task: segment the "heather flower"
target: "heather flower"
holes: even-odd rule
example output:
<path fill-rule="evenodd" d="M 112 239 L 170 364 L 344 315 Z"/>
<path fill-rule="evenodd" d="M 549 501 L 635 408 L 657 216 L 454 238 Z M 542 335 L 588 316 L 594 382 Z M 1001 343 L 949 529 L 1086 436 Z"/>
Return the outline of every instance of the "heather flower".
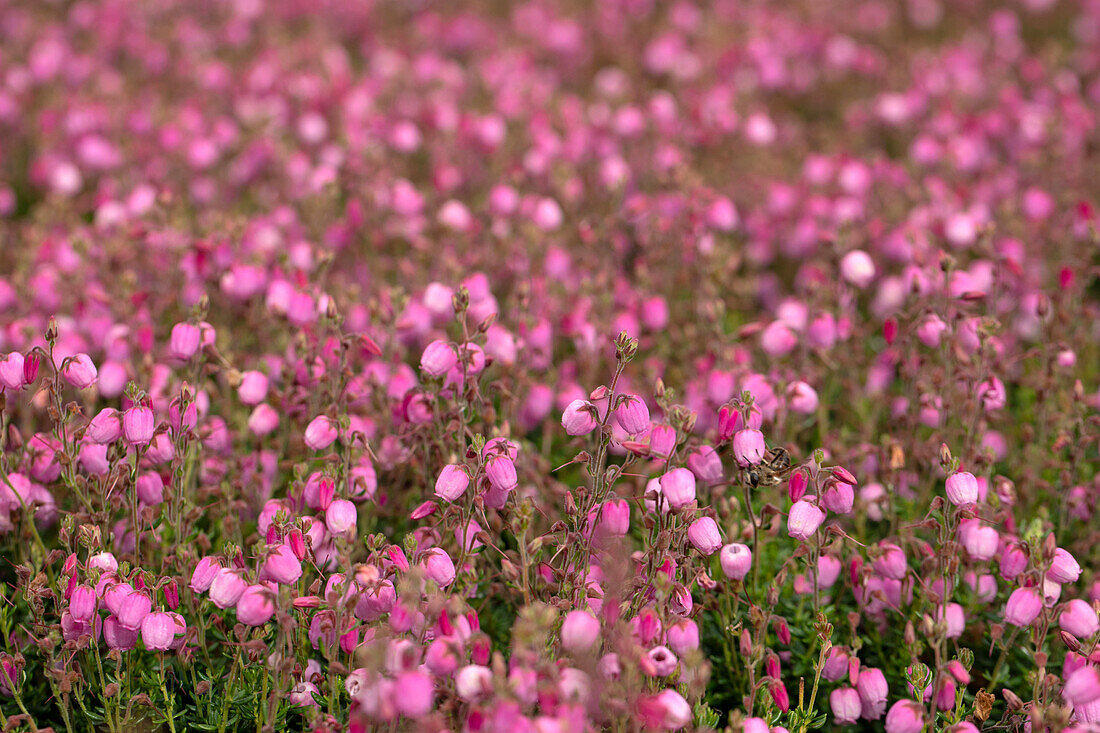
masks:
<path fill-rule="evenodd" d="M 188 323 L 178 323 L 172 327 L 169 341 L 168 354 L 169 358 L 178 361 L 187 361 L 196 354 L 201 344 L 202 335 L 199 327 Z"/>
<path fill-rule="evenodd" d="M 465 491 L 469 483 L 469 477 L 462 465 L 450 464 L 443 468 L 438 477 L 435 486 L 435 495 L 444 500 L 452 502 L 460 498 Z"/>
<path fill-rule="evenodd" d="M 1019 627 L 1026 627 L 1031 625 L 1038 617 L 1043 607 L 1043 601 L 1038 592 L 1032 587 L 1016 589 L 1009 597 L 1005 608 L 1004 617 L 1005 622 Z"/>
<path fill-rule="evenodd" d="M 457 355 L 453 347 L 445 341 L 435 340 L 428 344 L 422 355 L 420 363 L 421 368 L 429 377 L 440 377 L 446 375 L 457 363 Z"/>
<path fill-rule="evenodd" d="M 250 585 L 242 592 L 235 604 L 237 620 L 248 626 L 260 626 L 268 622 L 275 613 L 275 595 L 270 589 L 262 585 Z"/>
<path fill-rule="evenodd" d="M 336 536 L 342 536 L 355 528 L 358 520 L 358 513 L 354 504 L 349 500 L 339 499 L 331 502 L 325 512 L 325 525 L 329 532 Z"/>
<path fill-rule="evenodd" d="M 62 368 L 62 375 L 69 384 L 78 389 L 83 389 L 89 387 L 97 380 L 97 370 L 95 365 L 86 353 L 78 353 Z"/>
<path fill-rule="evenodd" d="M 209 596 L 212 602 L 219 608 L 225 609 L 236 605 L 237 601 L 248 587 L 248 585 L 237 571 L 226 568 L 222 568 L 217 571 L 209 586 Z"/>
<path fill-rule="evenodd" d="M 139 629 L 145 617 L 150 613 L 152 606 L 150 597 L 144 591 L 130 590 L 121 600 L 117 608 L 118 619 L 123 628 L 133 631 Z"/>
<path fill-rule="evenodd" d="M 858 692 L 853 687 L 842 687 L 831 691 L 829 698 L 830 706 L 836 723 L 842 725 L 854 723 L 859 717 L 861 713 L 861 704 Z"/>
<path fill-rule="evenodd" d="M 892 706 L 886 716 L 885 727 L 887 733 L 920 733 L 924 727 L 924 709 L 914 701 L 902 700 Z"/>
<path fill-rule="evenodd" d="M 1081 568 L 1077 561 L 1069 552 L 1062 548 L 1056 548 L 1055 553 L 1046 577 L 1056 583 L 1072 583 L 1077 581 L 1081 573 Z"/>
<path fill-rule="evenodd" d="M 669 507 L 673 509 L 678 509 L 688 505 L 696 498 L 696 485 L 695 478 L 689 469 L 676 467 L 659 478 L 661 495 Z"/>
<path fill-rule="evenodd" d="M 323 450 L 329 447 L 338 437 L 337 425 L 330 418 L 322 415 L 314 418 L 307 426 L 304 435 L 305 444 L 312 450 Z"/>
<path fill-rule="evenodd" d="M 732 543 L 724 546 L 721 551 L 719 560 L 723 572 L 728 579 L 741 580 L 746 576 L 751 568 L 752 562 L 752 552 L 746 545 L 738 543 Z"/>
<path fill-rule="evenodd" d="M 974 503 L 978 501 L 978 486 L 976 478 L 970 472 L 959 472 L 951 475 L 946 480 L 945 485 L 947 498 L 953 505 L 958 506 Z"/>
<path fill-rule="evenodd" d="M 1100 699 L 1100 672 L 1094 665 L 1087 664 L 1067 675 L 1063 688 L 1062 696 L 1074 707 L 1085 705 Z"/>
<path fill-rule="evenodd" d="M 218 572 L 222 567 L 218 559 L 210 556 L 206 556 L 199 560 L 192 574 L 190 584 L 190 588 L 197 593 L 207 592 Z"/>
<path fill-rule="evenodd" d="M 565 409 L 562 416 L 562 424 L 568 435 L 575 436 L 584 435 L 589 433 L 597 427 L 598 423 L 595 416 L 595 408 L 588 400 L 580 399 L 574 399 Z"/>
<path fill-rule="evenodd" d="M 166 650 L 170 648 L 177 634 L 186 630 L 177 627 L 177 619 L 174 614 L 166 612 L 152 612 L 145 616 L 141 623 L 140 632 L 143 643 L 148 650 Z"/>
<path fill-rule="evenodd" d="M 512 458 L 504 454 L 497 454 L 489 457 L 486 462 L 485 467 L 486 474 L 492 487 L 500 492 L 506 492 L 515 488 L 519 482 L 515 466 Z"/>
<path fill-rule="evenodd" d="M 455 677 L 455 687 L 459 698 L 467 702 L 476 702 L 491 695 L 493 691 L 492 672 L 489 668 L 481 665 L 468 665 L 459 670 Z"/>
<path fill-rule="evenodd" d="M 569 652 L 583 652 L 591 648 L 597 641 L 600 631 L 600 623 L 590 612 L 579 610 L 575 610 L 566 614 L 562 627 L 561 635 L 562 645 Z"/>
<path fill-rule="evenodd" d="M 448 587 L 455 579 L 455 567 L 449 555 L 443 550 L 439 548 L 431 548 L 426 552 L 421 564 L 427 576 L 441 587 Z"/>
<path fill-rule="evenodd" d="M 24 358 L 22 354 L 18 352 L 12 352 L 0 358 L 0 386 L 9 390 L 19 390 L 25 385 L 24 362 Z"/>
<path fill-rule="evenodd" d="M 264 561 L 263 569 L 266 576 L 278 583 L 285 585 L 292 585 L 296 583 L 303 573 L 300 560 L 288 544 L 281 544 L 274 547 Z"/>
<path fill-rule="evenodd" d="M 618 423 L 627 434 L 636 435 L 644 432 L 650 427 L 650 416 L 648 408 L 644 401 L 636 396 L 626 394 L 620 401 L 615 411 L 615 416 Z"/>
<path fill-rule="evenodd" d="M 116 615 L 110 615 L 103 622 L 103 635 L 108 648 L 120 651 L 127 651 L 135 647 L 141 631 L 124 628 Z"/>
<path fill-rule="evenodd" d="M 825 518 L 825 513 L 815 505 L 805 500 L 800 500 L 793 504 L 788 516 L 788 535 L 799 541 L 805 541 L 815 534 Z"/>
<path fill-rule="evenodd" d="M 1087 639 L 1095 635 L 1100 628 L 1100 622 L 1096 613 L 1087 601 L 1080 599 L 1074 599 L 1067 602 L 1059 615 L 1059 625 L 1061 629 L 1080 639 Z"/>
<path fill-rule="evenodd" d="M 878 720 L 885 713 L 888 690 L 886 679 L 881 670 L 873 667 L 865 667 L 860 670 L 856 686 L 861 705 L 861 718 L 868 720 Z"/>
<path fill-rule="evenodd" d="M 739 430 L 733 437 L 733 451 L 735 459 L 742 468 L 758 464 L 762 461 L 766 448 L 763 435 L 759 430 L 750 428 Z"/>
<path fill-rule="evenodd" d="M 688 538 L 692 545 L 701 553 L 708 556 L 717 551 L 722 545 L 721 535 L 717 524 L 713 518 L 705 516 L 697 519 L 689 526 L 687 533 Z"/>

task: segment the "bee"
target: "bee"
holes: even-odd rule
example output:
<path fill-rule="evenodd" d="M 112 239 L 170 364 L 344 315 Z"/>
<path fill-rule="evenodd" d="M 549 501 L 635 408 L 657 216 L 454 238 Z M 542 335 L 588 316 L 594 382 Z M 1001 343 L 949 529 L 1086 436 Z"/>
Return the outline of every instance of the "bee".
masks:
<path fill-rule="evenodd" d="M 768 450 L 765 454 L 761 463 L 746 470 L 746 477 L 751 487 L 756 488 L 760 486 L 771 486 L 778 485 L 793 469 L 791 457 L 788 451 L 780 446 Z"/>

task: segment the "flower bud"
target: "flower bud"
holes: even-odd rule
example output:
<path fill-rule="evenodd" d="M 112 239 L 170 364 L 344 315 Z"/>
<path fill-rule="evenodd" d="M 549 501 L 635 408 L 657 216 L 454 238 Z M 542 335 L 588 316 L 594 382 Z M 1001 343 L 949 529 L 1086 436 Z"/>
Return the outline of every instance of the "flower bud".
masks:
<path fill-rule="evenodd" d="M 493 691 L 492 676 L 492 670 L 486 666 L 478 665 L 468 665 L 459 670 L 455 677 L 455 687 L 458 697 L 464 701 L 473 703 L 490 696 Z"/>

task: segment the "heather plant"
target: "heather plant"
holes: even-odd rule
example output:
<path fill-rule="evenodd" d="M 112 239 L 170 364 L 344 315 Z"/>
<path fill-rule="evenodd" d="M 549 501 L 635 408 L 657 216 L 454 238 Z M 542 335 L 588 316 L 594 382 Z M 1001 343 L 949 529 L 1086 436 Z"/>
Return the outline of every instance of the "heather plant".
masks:
<path fill-rule="evenodd" d="M 0 4 L 0 546 L 0 725 L 6 731 L 732 731 L 1087 731 L 1100 729 L 1100 522 L 1100 236 L 1096 233 L 1100 6 L 1087 0 L 754 2 L 533 0 L 522 3 L 93 2 Z"/>

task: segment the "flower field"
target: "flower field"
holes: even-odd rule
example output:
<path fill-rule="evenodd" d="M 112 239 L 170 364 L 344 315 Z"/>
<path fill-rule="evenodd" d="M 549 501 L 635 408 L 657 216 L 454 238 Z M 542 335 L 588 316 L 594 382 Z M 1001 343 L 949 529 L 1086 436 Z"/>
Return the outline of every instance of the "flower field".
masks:
<path fill-rule="evenodd" d="M 1098 0 L 460 0 L 0 0 L 0 731 L 235 731 L 548 733 L 662 731 L 938 733 L 1100 731 L 1100 10 Z"/>

